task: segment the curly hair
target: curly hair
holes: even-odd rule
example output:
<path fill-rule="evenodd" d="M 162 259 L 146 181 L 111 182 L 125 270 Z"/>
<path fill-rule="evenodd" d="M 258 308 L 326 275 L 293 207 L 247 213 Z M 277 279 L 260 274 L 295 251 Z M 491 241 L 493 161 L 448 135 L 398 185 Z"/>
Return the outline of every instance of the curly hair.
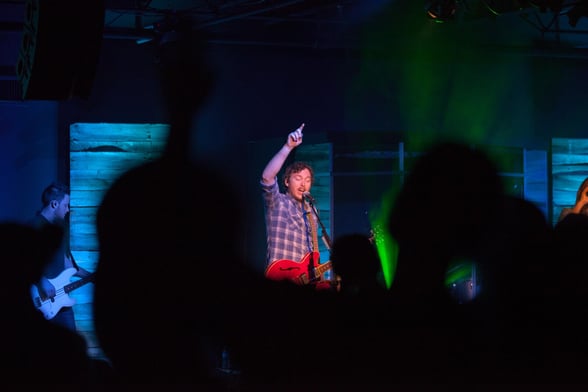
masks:
<path fill-rule="evenodd" d="M 314 183 L 314 172 L 312 168 L 308 163 L 300 161 L 297 161 L 292 163 L 286 167 L 283 175 L 283 179 L 284 183 L 287 179 L 289 179 L 292 174 L 298 173 L 305 169 L 306 169 L 310 172 L 311 176 L 311 183 Z"/>

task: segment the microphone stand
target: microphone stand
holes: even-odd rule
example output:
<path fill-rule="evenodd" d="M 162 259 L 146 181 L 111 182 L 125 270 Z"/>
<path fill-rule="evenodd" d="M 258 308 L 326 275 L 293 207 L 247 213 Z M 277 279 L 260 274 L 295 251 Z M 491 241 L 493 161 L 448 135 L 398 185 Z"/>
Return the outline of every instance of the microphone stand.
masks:
<path fill-rule="evenodd" d="M 328 251 L 331 252 L 332 242 L 326 231 L 326 229 L 319 215 L 316 207 L 313 198 L 309 196 L 305 197 L 305 198 L 317 220 L 321 228 L 321 237 Z M 337 284 L 336 279 L 331 272 L 331 285 L 334 286 Z"/>

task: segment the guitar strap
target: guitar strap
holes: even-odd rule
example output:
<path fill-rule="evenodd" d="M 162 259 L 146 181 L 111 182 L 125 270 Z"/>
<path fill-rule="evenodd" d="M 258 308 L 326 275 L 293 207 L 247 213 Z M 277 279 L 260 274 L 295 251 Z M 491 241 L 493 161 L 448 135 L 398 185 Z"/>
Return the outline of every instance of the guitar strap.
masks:
<path fill-rule="evenodd" d="M 316 221 L 311 210 L 307 210 L 306 213 L 307 219 L 310 225 L 311 230 L 312 242 L 312 251 L 318 252 L 318 237 L 317 230 Z M 318 262 L 318 260 L 311 259 L 312 264 L 313 268 L 317 266 Z M 314 208 L 311 205 L 310 208 Z"/>
<path fill-rule="evenodd" d="M 318 238 L 316 222 L 313 215 L 312 215 L 311 211 L 307 211 L 310 223 L 311 229 L 312 241 L 313 247 L 313 251 L 318 251 Z"/>
<path fill-rule="evenodd" d="M 69 250 L 67 250 L 66 254 L 70 259 L 74 268 L 76 268 L 76 270 L 79 270 L 79 267 L 76 260 L 75 259 L 71 251 Z"/>

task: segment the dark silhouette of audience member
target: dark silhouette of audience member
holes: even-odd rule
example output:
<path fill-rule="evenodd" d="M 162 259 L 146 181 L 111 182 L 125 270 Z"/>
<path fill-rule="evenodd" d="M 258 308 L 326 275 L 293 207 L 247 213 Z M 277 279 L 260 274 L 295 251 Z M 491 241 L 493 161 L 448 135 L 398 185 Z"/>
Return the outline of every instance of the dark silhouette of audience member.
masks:
<path fill-rule="evenodd" d="M 550 304 L 545 310 L 550 316 L 550 325 L 554 338 L 553 352 L 550 359 L 549 364 L 555 368 L 560 379 L 572 382 L 583 382 L 584 371 L 588 362 L 588 345 L 584 337 L 588 326 L 588 311 L 586 307 L 588 300 L 588 256 L 585 250 L 588 233 L 588 215 L 580 213 L 569 213 L 554 226 L 554 256 L 548 270 L 549 278 L 548 284 Z"/>
<path fill-rule="evenodd" d="M 239 327 L 233 341 L 241 372 L 240 388 L 244 391 L 277 390 L 307 390 L 318 385 L 334 386 L 350 376 L 348 368 L 358 360 L 349 352 L 345 352 L 337 346 L 340 339 L 348 339 L 338 334 L 335 300 L 336 292 L 329 290 L 317 290 L 311 286 L 301 286 L 288 281 L 259 280 L 254 277 L 246 277 L 247 284 L 239 297 L 237 292 L 235 299 L 240 305 L 237 318 Z M 339 363 L 346 360 L 345 377 L 337 377 L 340 372 Z"/>
<path fill-rule="evenodd" d="M 206 345 L 215 343 L 214 338 L 223 326 L 220 319 L 224 312 L 230 312 L 225 301 L 229 301 L 231 265 L 241 258 L 234 246 L 226 243 L 233 239 L 239 217 L 236 199 L 230 196 L 229 188 L 213 173 L 203 168 L 176 165 L 170 166 L 166 161 L 157 161 L 127 172 L 107 192 L 97 214 L 98 235 L 101 252 L 95 279 L 94 307 L 96 331 L 101 345 L 117 371 L 127 380 L 135 382 L 194 382 L 205 381 L 211 376 L 216 365 L 214 354 Z M 219 193 L 201 206 L 196 202 L 201 196 L 201 181 Z"/>
<path fill-rule="evenodd" d="M 553 231 L 543 212 L 535 205 L 521 197 L 505 196 L 499 210 L 477 258 L 477 277 L 478 289 L 470 308 L 473 315 L 472 324 L 475 328 L 476 336 L 472 338 L 472 352 L 485 353 L 471 358 L 478 361 L 480 370 L 484 376 L 492 376 L 496 382 L 536 382 L 547 379 L 551 376 L 550 369 L 545 369 L 544 364 L 549 351 L 547 348 L 550 334 L 546 328 L 548 324 L 545 311 L 549 302 L 548 281 L 548 271 L 553 260 Z"/>
<path fill-rule="evenodd" d="M 95 382 L 93 363 L 87 355 L 85 338 L 57 324 L 50 323 L 34 305 L 31 296 L 31 287 L 41 276 L 46 265 L 60 246 L 64 230 L 58 227 L 50 226 L 36 229 L 30 226 L 18 223 L 5 222 L 0 224 L 0 241 L 4 270 L 6 274 L 4 292 L 9 295 L 5 304 L 5 316 L 3 320 L 1 353 L 3 360 L 2 382 L 9 384 L 39 384 L 45 387 L 59 384 L 76 386 L 76 390 L 86 388 Z"/>
<path fill-rule="evenodd" d="M 388 228 L 398 245 L 398 257 L 396 269 L 390 292 L 391 332 L 394 354 L 390 369 L 397 369 L 399 380 L 421 382 L 455 382 L 452 375 L 456 373 L 467 374 L 471 365 L 467 348 L 469 341 L 467 335 L 470 316 L 464 307 L 453 299 L 446 284 L 447 269 L 455 260 L 475 260 L 481 245 L 499 209 L 503 191 L 502 183 L 494 164 L 482 151 L 474 149 L 464 144 L 451 142 L 440 142 L 432 145 L 417 161 L 408 174 L 397 196 L 389 216 Z"/>
<path fill-rule="evenodd" d="M 365 293 L 382 294 L 385 290 L 385 283 L 383 278 L 381 262 L 375 246 L 367 235 L 357 233 L 353 233 L 337 237 L 333 243 L 331 250 L 330 259 L 333 265 L 333 270 L 341 279 L 341 283 L 340 291 L 345 294 L 354 295 Z"/>
<path fill-rule="evenodd" d="M 585 242 L 588 237 L 588 215 L 580 214 L 568 214 L 554 226 L 554 252 L 557 257 L 557 263 L 550 273 L 555 287 L 559 291 L 553 294 L 562 299 L 566 299 L 580 298 L 583 300 L 587 300 L 588 288 L 586 284 L 588 277 L 588 255 L 585 250 Z"/>
<path fill-rule="evenodd" d="M 521 307 L 545 298 L 543 292 L 546 283 L 545 278 L 546 269 L 552 259 L 553 231 L 543 212 L 535 205 L 523 198 L 505 195 L 501 207 L 494 220 L 494 224 L 485 239 L 485 244 L 481 248 L 480 256 L 476 258 L 478 262 L 478 302 L 496 303 L 504 312 L 505 306 L 519 309 L 515 312 L 522 316 Z"/>
<path fill-rule="evenodd" d="M 444 299 L 448 293 L 445 281 L 447 270 L 451 262 L 457 260 L 474 260 L 481 245 L 499 210 L 503 192 L 503 186 L 494 163 L 481 151 L 460 143 L 440 142 L 433 145 L 414 165 L 397 196 L 389 217 L 389 231 L 398 243 L 399 253 L 392 289 L 395 299 L 409 304 L 415 301 Z"/>
<path fill-rule="evenodd" d="M 98 210 L 96 222 L 100 253 L 95 279 L 94 306 L 95 328 L 100 345 L 111 362 L 118 382 L 204 385 L 209 388 L 221 387 L 215 370 L 228 323 L 224 316 L 231 313 L 231 295 L 237 272 L 233 271 L 241 258 L 237 233 L 241 230 L 241 209 L 232 189 L 219 173 L 189 156 L 191 120 L 212 86 L 211 74 L 203 55 L 202 41 L 180 24 L 173 40 L 160 47 L 162 85 L 170 123 L 170 133 L 164 154 L 156 160 L 134 168 L 124 174 L 108 189 Z"/>
<path fill-rule="evenodd" d="M 375 245 L 369 236 L 361 233 L 352 233 L 336 237 L 332 245 L 330 257 L 334 271 L 340 278 L 340 289 L 337 294 L 333 317 L 335 321 L 333 326 L 335 343 L 333 348 L 338 354 L 332 363 L 338 382 L 344 385 L 348 382 L 355 383 L 390 383 L 389 363 L 386 358 L 392 350 L 390 343 L 390 327 L 387 321 L 390 312 L 387 289 L 384 281 L 380 259 Z"/>
<path fill-rule="evenodd" d="M 399 193 L 390 215 L 389 228 L 399 247 L 397 267 L 391 290 L 391 311 L 397 314 L 391 324 L 399 337 L 394 364 L 411 376 L 420 371 L 424 379 L 447 381 L 450 374 L 461 373 L 460 382 L 467 384 L 478 383 L 521 383 L 557 381 L 557 371 L 545 368 L 545 363 L 554 362 L 552 346 L 560 344 L 558 339 L 553 339 L 552 319 L 545 312 L 549 299 L 549 267 L 553 259 L 553 231 L 539 207 L 523 199 L 506 194 L 494 163 L 481 151 L 457 143 L 441 143 L 434 146 L 415 164 Z M 476 277 L 476 287 L 473 300 L 463 304 L 455 304 L 446 295 L 445 279 L 448 266 L 457 260 L 473 261 Z"/>

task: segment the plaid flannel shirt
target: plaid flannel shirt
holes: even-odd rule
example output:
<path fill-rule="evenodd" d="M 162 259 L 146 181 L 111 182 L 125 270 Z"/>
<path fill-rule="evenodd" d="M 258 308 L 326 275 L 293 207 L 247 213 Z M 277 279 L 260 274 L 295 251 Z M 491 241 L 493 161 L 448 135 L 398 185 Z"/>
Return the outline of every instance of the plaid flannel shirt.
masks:
<path fill-rule="evenodd" d="M 295 200 L 290 194 L 280 193 L 277 180 L 271 185 L 267 186 L 261 183 L 264 204 L 267 241 L 267 248 L 266 261 L 267 265 L 274 261 L 284 259 L 295 261 L 301 261 L 306 254 L 313 250 L 312 237 L 312 229 L 307 219 L 314 219 L 316 224 L 318 224 L 316 216 L 309 211 L 306 211 L 302 202 Z"/>

